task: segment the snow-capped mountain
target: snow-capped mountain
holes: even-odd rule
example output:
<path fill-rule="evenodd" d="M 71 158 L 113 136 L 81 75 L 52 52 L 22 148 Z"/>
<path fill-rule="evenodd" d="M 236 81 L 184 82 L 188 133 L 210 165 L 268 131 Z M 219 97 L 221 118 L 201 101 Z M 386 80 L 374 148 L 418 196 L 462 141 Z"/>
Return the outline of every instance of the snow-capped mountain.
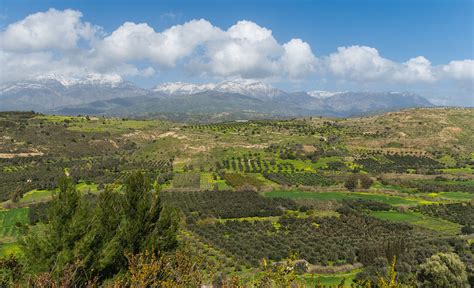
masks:
<path fill-rule="evenodd" d="M 41 112 L 50 110 L 58 107 L 70 105 L 79 105 L 99 100 L 106 100 L 114 98 L 141 96 L 149 93 L 149 91 L 140 88 L 129 82 L 123 81 L 121 78 L 113 76 L 90 75 L 81 79 L 75 78 L 69 78 L 58 75 L 48 75 L 31 80 L 5 84 L 0 87 L 0 110 L 33 110 Z"/>
<path fill-rule="evenodd" d="M 228 93 L 235 93 L 259 98 L 260 97 L 267 97 L 271 98 L 282 95 L 286 94 L 286 92 L 259 81 L 251 80 L 232 80 L 230 81 L 225 81 L 218 84 L 216 86 L 214 89 L 216 91 Z"/>
<path fill-rule="evenodd" d="M 170 96 L 175 95 L 181 96 L 182 95 L 189 95 L 201 92 L 207 91 L 211 91 L 215 88 L 216 84 L 194 84 L 179 82 L 169 82 L 159 85 L 152 89 L 155 92 L 160 92 Z"/>
<path fill-rule="evenodd" d="M 315 90 L 313 91 L 311 91 L 307 92 L 307 94 L 313 97 L 318 98 L 326 98 L 334 96 L 346 92 L 333 91 Z"/>
<path fill-rule="evenodd" d="M 308 92 L 287 92 L 255 80 L 235 80 L 225 81 L 215 84 L 164 83 L 152 89 L 140 88 L 130 82 L 125 81 L 119 76 L 90 75 L 82 78 L 70 78 L 53 74 L 32 80 L 0 85 L 0 111 L 11 110 L 30 110 L 74 115 L 81 114 L 104 114 L 118 116 L 142 116 L 163 114 L 184 115 L 195 113 L 200 115 L 225 113 L 241 117 L 244 110 L 247 118 L 258 117 L 294 117 L 310 115 L 343 116 L 362 115 L 376 112 L 389 111 L 406 108 L 433 106 L 426 98 L 407 92 L 375 92 L 371 91 L 351 92 L 314 91 Z"/>
<path fill-rule="evenodd" d="M 224 81 L 216 84 L 212 83 L 204 84 L 194 84 L 178 82 L 161 84 L 153 89 L 153 91 L 163 93 L 170 96 L 176 96 L 189 95 L 207 91 L 214 91 L 226 93 L 240 94 L 257 98 L 272 98 L 286 94 L 286 92 L 259 81 L 251 80 L 243 80 L 234 80 Z"/>
<path fill-rule="evenodd" d="M 63 86 L 67 87 L 75 85 L 105 85 L 113 87 L 116 87 L 122 84 L 126 83 L 120 75 L 112 74 L 90 74 L 83 78 L 66 77 L 62 75 L 58 74 L 51 74 L 43 76 L 37 77 L 36 80 L 40 82 L 46 82 L 50 80 L 59 82 Z"/>

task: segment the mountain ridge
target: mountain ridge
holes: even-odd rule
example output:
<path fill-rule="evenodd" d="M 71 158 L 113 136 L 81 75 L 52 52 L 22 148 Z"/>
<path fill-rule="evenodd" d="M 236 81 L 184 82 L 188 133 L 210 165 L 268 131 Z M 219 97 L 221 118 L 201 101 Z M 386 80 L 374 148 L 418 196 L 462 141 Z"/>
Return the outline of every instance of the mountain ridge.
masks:
<path fill-rule="evenodd" d="M 101 78 L 100 76 L 91 75 L 82 79 L 71 79 L 57 75 L 48 75 L 37 79 L 7 84 L 0 87 L 1 110 L 34 110 L 40 112 L 74 115 L 81 114 L 90 114 L 135 117 L 158 117 L 169 114 L 181 115 L 178 120 L 183 120 L 182 115 L 200 114 L 215 120 L 215 115 L 224 113 L 226 120 L 243 118 L 250 119 L 260 118 L 293 117 L 314 115 L 344 117 L 358 116 L 415 107 L 429 107 L 434 105 L 423 97 L 409 92 L 386 92 L 364 91 L 357 92 L 345 91 L 341 92 L 316 90 L 307 92 L 303 91 L 287 92 L 257 80 L 228 80 L 217 83 L 197 84 L 178 82 L 164 83 L 150 89 L 141 88 L 118 77 Z M 175 115 L 170 118 L 176 120 Z"/>

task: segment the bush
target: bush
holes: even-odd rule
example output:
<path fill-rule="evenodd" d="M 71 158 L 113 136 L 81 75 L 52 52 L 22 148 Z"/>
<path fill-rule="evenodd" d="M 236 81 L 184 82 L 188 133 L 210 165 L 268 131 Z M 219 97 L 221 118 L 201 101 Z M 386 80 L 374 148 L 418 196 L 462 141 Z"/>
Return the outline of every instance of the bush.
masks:
<path fill-rule="evenodd" d="M 368 189 L 372 185 L 373 181 L 371 178 L 364 174 L 354 173 L 349 176 L 346 180 L 344 184 L 344 185 L 348 190 L 361 189 Z"/>
<path fill-rule="evenodd" d="M 467 287 L 467 278 L 466 267 L 457 254 L 451 253 L 439 253 L 432 256 L 424 263 L 420 265 L 420 269 L 417 274 L 417 278 L 419 282 L 420 287 Z"/>

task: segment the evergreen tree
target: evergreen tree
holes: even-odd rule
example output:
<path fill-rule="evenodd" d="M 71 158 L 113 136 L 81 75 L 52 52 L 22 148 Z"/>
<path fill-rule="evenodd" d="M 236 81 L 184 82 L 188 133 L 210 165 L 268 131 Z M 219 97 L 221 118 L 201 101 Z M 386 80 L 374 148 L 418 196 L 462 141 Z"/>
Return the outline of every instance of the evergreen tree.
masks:
<path fill-rule="evenodd" d="M 136 254 L 146 251 L 160 255 L 166 252 L 175 250 L 178 244 L 177 240 L 178 218 L 177 213 L 172 209 L 162 207 L 157 184 L 154 190 L 150 181 L 143 173 L 137 172 L 129 176 L 125 182 L 123 193 L 106 188 L 102 193 L 92 199 L 82 196 L 77 192 L 69 179 L 61 180 L 59 193 L 53 198 L 47 223 L 42 223 L 30 231 L 25 240 L 25 251 L 27 260 L 35 272 L 48 272 L 54 277 L 61 277 L 61 272 L 74 265 L 74 272 L 73 279 L 74 285 L 83 285 L 96 277 L 100 277 L 99 281 L 112 277 L 120 272 L 126 271 L 128 264 L 126 255 Z"/>

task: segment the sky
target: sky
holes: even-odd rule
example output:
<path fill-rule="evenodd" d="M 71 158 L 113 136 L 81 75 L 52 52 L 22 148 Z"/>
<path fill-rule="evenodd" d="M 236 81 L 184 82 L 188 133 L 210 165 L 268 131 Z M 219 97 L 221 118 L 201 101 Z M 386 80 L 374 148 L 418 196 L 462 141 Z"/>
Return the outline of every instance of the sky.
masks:
<path fill-rule="evenodd" d="M 448 0 L 417 0 L 305 1 L 299 0 L 253 1 L 50 1 L 0 0 L 0 83 L 11 82 L 52 75 L 76 78 L 89 76 L 129 80 L 143 87 L 152 87 L 161 83 L 178 81 L 196 83 L 217 82 L 230 79 L 256 79 L 286 90 L 321 90 L 344 91 L 350 90 L 409 91 L 417 93 L 440 105 L 474 106 L 474 1 Z"/>

